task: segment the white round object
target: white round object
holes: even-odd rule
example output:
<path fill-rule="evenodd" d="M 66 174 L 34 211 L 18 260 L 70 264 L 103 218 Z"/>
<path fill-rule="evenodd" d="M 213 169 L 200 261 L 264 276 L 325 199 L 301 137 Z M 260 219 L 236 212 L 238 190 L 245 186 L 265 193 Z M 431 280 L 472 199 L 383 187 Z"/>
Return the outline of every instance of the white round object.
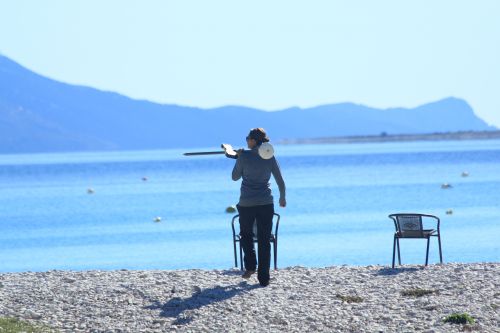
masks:
<path fill-rule="evenodd" d="M 274 155 L 274 150 L 272 145 L 268 143 L 262 143 L 258 149 L 258 153 L 262 159 L 269 159 L 273 157 Z"/>

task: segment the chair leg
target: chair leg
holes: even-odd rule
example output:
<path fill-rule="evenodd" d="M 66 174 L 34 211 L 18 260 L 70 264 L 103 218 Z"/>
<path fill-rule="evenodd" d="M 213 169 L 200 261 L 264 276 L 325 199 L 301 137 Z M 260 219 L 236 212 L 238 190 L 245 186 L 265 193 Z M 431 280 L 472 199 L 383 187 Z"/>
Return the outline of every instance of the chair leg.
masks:
<path fill-rule="evenodd" d="M 394 236 L 393 245 L 393 250 L 392 263 L 392 267 L 394 270 L 395 266 L 395 259 L 396 243 L 396 236 Z"/>
<path fill-rule="evenodd" d="M 274 257 L 274 269 L 277 270 L 277 243 L 276 239 L 273 243 Z"/>
<path fill-rule="evenodd" d="M 233 244 L 234 254 L 235 266 L 233 267 L 238 267 L 237 255 L 236 246 L 236 242 L 233 238 Z"/>
<path fill-rule="evenodd" d="M 397 243 L 398 259 L 399 265 L 401 265 L 401 260 L 400 249 L 400 245 L 399 238 L 396 238 Z"/>
<path fill-rule="evenodd" d="M 428 264 L 429 248 L 430 241 L 430 237 L 427 237 L 427 242 L 426 257 L 425 266 L 429 265 Z"/>
<path fill-rule="evenodd" d="M 241 241 L 239 242 L 240 258 L 240 267 L 243 272 L 243 253 L 242 248 Z"/>
<path fill-rule="evenodd" d="M 442 252 L 441 243 L 440 236 L 438 233 L 438 243 L 439 249 L 440 261 L 441 265 L 443 263 Z"/>

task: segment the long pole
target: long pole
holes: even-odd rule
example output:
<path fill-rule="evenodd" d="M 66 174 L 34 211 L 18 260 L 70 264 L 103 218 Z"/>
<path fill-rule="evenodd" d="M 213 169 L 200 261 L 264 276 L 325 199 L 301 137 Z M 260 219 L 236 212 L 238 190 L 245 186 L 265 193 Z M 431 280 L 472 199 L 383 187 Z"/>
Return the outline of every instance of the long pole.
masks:
<path fill-rule="evenodd" d="M 221 144 L 221 148 L 223 148 L 223 150 L 219 151 L 197 152 L 192 152 L 184 153 L 185 156 L 207 155 L 225 154 L 227 156 L 226 157 L 230 158 L 237 159 L 238 157 L 237 153 L 234 150 L 231 145 L 227 144 Z"/>
<path fill-rule="evenodd" d="M 221 154 L 225 154 L 225 152 L 223 151 L 211 151 L 209 152 L 192 152 L 184 153 L 183 155 L 187 156 L 204 155 L 210 155 Z"/>

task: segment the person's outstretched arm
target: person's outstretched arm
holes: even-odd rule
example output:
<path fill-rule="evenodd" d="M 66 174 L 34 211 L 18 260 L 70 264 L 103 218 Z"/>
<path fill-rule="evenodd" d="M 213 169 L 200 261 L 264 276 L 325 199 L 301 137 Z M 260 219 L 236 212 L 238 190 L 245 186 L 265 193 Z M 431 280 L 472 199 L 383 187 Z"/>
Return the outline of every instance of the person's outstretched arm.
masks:
<path fill-rule="evenodd" d="M 278 164 L 276 159 L 273 157 L 273 163 L 271 171 L 274 178 L 278 186 L 279 192 L 280 192 L 279 203 L 281 207 L 286 207 L 286 189 L 284 181 L 281 174 L 280 168 Z"/>

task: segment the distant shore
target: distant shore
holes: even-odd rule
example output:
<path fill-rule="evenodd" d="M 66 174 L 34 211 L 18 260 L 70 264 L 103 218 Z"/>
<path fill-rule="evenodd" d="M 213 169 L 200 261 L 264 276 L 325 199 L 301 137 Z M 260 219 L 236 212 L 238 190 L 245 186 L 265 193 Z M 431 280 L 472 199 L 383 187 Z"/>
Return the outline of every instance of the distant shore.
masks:
<path fill-rule="evenodd" d="M 234 269 L 227 270 L 131 271 L 62 271 L 11 273 L 0 273 L 0 318 L 14 318 L 37 326 L 48 327 L 60 332 L 255 332 L 456 332 L 470 331 L 498 332 L 500 328 L 499 316 L 500 300 L 500 263 L 451 263 L 425 266 L 407 265 L 392 269 L 387 266 L 335 266 L 323 268 L 290 267 L 271 271 L 271 283 L 267 288 L 260 287 L 254 275 L 248 281 L 241 278 L 241 271 Z M 446 323 L 444 319 L 456 313 L 469 315 L 475 321 L 467 324 Z"/>
<path fill-rule="evenodd" d="M 471 131 L 449 132 L 439 133 L 417 134 L 392 134 L 382 133 L 379 135 L 351 136 L 339 137 L 327 137 L 303 139 L 285 139 L 278 142 L 280 144 L 330 144 L 353 143 L 391 142 L 420 141 L 432 141 L 455 140 L 477 140 L 500 139 L 500 130 L 496 131 Z"/>

